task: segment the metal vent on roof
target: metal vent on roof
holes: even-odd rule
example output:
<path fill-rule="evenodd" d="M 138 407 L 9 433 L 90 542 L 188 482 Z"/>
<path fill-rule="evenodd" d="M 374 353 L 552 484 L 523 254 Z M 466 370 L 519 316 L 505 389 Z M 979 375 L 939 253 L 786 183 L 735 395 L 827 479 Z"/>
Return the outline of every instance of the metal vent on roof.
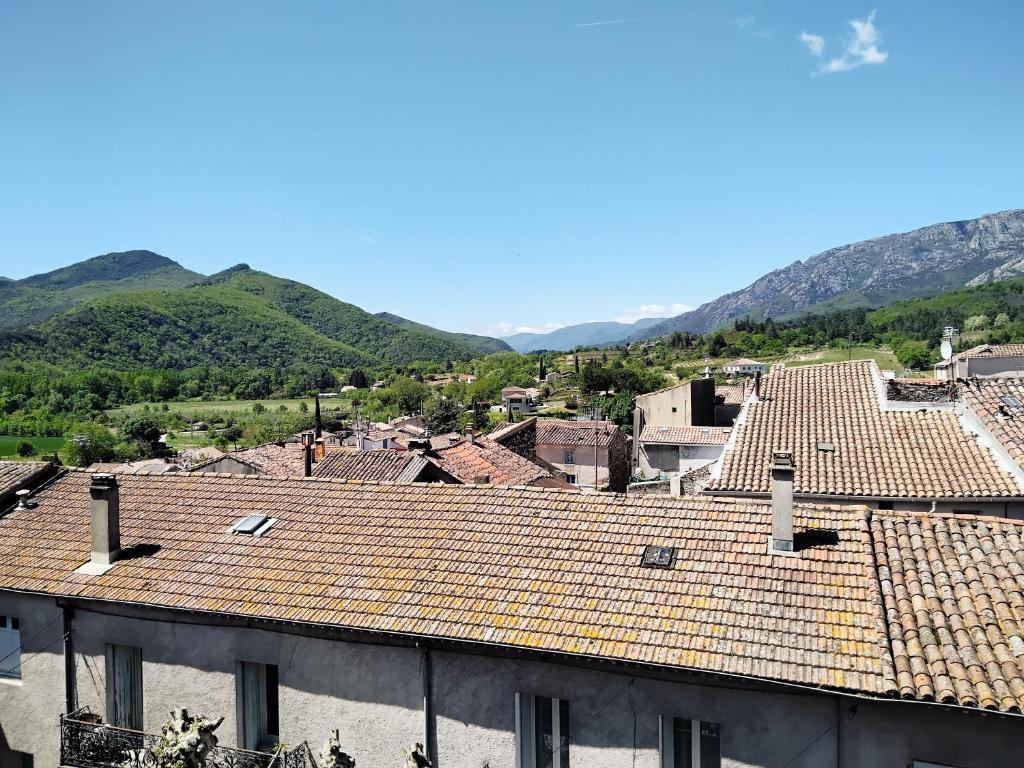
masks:
<path fill-rule="evenodd" d="M 263 534 L 266 530 L 270 528 L 274 521 L 265 515 L 259 514 L 253 514 L 244 518 L 231 527 L 231 533 L 241 535 L 247 535 L 257 537 Z"/>
<path fill-rule="evenodd" d="M 654 545 L 648 545 L 644 551 L 641 566 L 646 567 L 671 568 L 675 558 L 675 548 L 671 547 Z"/>

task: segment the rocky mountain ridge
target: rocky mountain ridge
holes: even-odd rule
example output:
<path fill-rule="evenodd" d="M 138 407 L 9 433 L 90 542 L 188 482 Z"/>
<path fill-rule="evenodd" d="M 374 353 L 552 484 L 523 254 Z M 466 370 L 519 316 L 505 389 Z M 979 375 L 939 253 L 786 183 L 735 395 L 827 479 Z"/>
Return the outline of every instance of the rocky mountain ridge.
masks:
<path fill-rule="evenodd" d="M 745 288 L 718 298 L 691 311 L 666 320 L 631 335 L 630 340 L 650 339 L 677 331 L 707 332 L 746 315 L 758 319 L 789 316 L 813 311 L 859 306 L 880 306 L 896 300 L 932 295 L 964 286 L 973 286 L 1024 274 L 1024 208 L 981 216 L 977 219 L 937 224 L 833 248 L 765 275 Z"/>

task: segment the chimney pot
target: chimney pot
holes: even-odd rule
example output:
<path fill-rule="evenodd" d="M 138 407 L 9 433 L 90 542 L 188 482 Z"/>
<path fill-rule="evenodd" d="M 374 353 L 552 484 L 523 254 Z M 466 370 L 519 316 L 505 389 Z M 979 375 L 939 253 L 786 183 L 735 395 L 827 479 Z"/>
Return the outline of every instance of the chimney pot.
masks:
<path fill-rule="evenodd" d="M 761 371 L 755 371 L 754 378 L 754 401 L 756 402 L 760 400 L 761 380 Z"/>
<path fill-rule="evenodd" d="M 793 523 L 793 495 L 795 465 L 792 452 L 777 451 L 773 453 L 770 469 L 772 480 L 772 532 L 769 542 L 769 551 L 778 554 L 792 554 L 794 546 Z"/>
<path fill-rule="evenodd" d="M 113 474 L 93 474 L 90 489 L 91 502 L 90 504 L 92 549 L 91 562 L 100 566 L 109 566 L 115 561 L 120 553 L 119 514 L 119 489 L 117 479 Z"/>

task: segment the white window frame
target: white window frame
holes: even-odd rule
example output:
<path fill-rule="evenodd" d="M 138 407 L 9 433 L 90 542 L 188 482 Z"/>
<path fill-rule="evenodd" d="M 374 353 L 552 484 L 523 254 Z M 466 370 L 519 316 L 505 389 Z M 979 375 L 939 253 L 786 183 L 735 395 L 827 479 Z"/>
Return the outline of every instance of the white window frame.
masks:
<path fill-rule="evenodd" d="M 532 694 L 515 692 L 515 714 L 516 768 L 536 768 L 536 737 L 534 732 L 536 699 L 550 699 L 552 706 L 552 745 L 560 744 L 562 739 L 561 728 L 561 708 L 564 702 L 568 707 L 568 700 L 555 697 L 536 696 Z M 562 763 L 561 747 L 553 749 L 553 768 L 570 768 Z M 571 740 L 569 745 L 571 753 Z"/>
<path fill-rule="evenodd" d="M 142 730 L 144 721 L 143 676 L 142 651 L 139 647 L 122 644 L 106 644 L 106 711 L 107 721 L 115 726 L 135 730 Z M 121 663 L 130 663 L 133 668 L 128 684 L 134 685 L 134 690 L 130 690 L 131 700 L 128 704 L 131 710 L 132 722 L 117 722 L 116 712 L 117 686 L 116 678 L 119 659 Z"/>
<path fill-rule="evenodd" d="M 691 741 L 690 745 L 691 755 L 691 767 L 696 768 L 705 768 L 701 763 L 700 741 L 702 724 L 719 726 L 719 758 L 721 741 L 720 726 L 716 723 L 696 719 L 659 715 L 659 742 L 660 764 L 661 768 L 675 768 L 674 724 L 676 720 L 689 721 L 690 725 Z"/>
<path fill-rule="evenodd" d="M 0 665 L 0 680 L 22 680 L 21 660 L 22 654 L 20 622 L 19 617 L 8 615 L 0 615 L 0 659 L 5 659 Z M 14 628 L 16 623 L 19 628 Z"/>

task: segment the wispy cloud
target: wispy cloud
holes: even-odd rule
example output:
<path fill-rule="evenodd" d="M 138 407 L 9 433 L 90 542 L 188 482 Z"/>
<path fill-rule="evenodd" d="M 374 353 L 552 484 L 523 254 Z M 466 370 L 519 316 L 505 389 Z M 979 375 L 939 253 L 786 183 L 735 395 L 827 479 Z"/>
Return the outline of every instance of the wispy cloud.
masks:
<path fill-rule="evenodd" d="M 801 32 L 799 40 L 805 44 L 812 55 L 816 57 L 821 57 L 826 43 L 825 38 L 819 35 Z"/>
<path fill-rule="evenodd" d="M 645 318 L 672 317 L 691 310 L 693 307 L 680 303 L 674 303 L 669 305 L 647 304 L 626 308 L 615 320 L 621 323 L 632 323 Z"/>
<path fill-rule="evenodd" d="M 573 24 L 573 28 L 592 27 L 630 23 L 642 21 L 643 17 L 633 17 L 629 18 L 615 19 Z"/>
<path fill-rule="evenodd" d="M 753 16 L 747 16 L 743 17 L 739 17 L 734 20 L 738 28 L 742 30 L 752 24 L 755 20 Z"/>
<path fill-rule="evenodd" d="M 867 64 L 882 64 L 887 61 L 889 54 L 879 49 L 881 35 L 874 23 L 876 13 L 874 9 L 866 18 L 849 20 L 849 24 L 853 30 L 853 35 L 846 41 L 845 48 L 841 55 L 822 62 L 817 71 L 824 74 L 848 71 Z M 815 57 L 820 57 L 824 50 L 826 42 L 822 36 L 801 32 L 800 39 Z"/>

